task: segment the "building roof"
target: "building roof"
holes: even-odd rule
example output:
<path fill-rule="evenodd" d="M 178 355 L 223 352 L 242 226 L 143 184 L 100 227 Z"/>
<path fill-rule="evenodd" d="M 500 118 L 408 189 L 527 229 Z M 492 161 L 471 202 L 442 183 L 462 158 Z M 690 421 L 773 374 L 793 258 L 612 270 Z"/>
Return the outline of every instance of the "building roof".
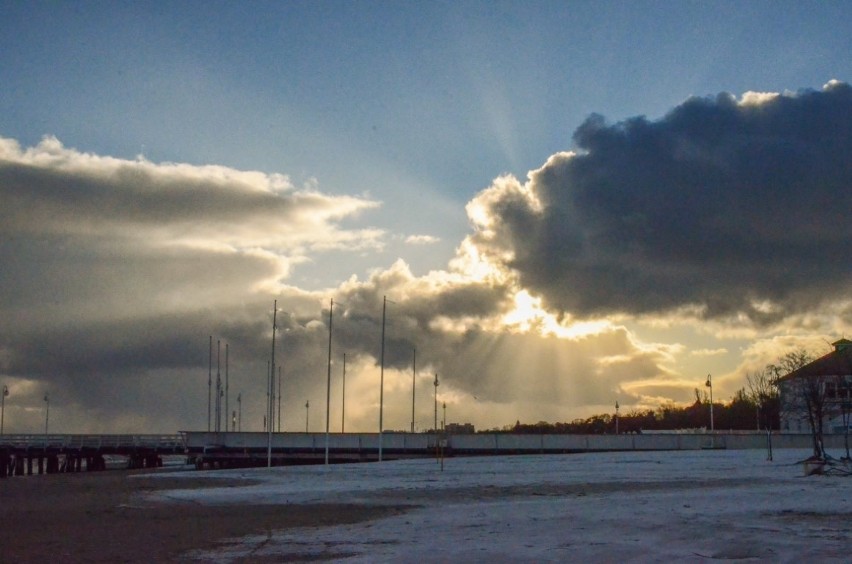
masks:
<path fill-rule="evenodd" d="M 780 378 L 779 381 L 784 381 L 800 377 L 833 376 L 844 375 L 852 375 L 852 341 L 844 338 L 832 343 L 834 350 L 823 356 Z"/>

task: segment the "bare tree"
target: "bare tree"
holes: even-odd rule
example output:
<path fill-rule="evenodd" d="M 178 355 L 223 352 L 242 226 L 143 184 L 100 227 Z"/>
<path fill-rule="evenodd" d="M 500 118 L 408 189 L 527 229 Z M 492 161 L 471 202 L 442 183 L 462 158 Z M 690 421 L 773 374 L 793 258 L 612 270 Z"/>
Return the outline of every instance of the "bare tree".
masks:
<path fill-rule="evenodd" d="M 770 429 L 774 426 L 775 418 L 777 415 L 779 396 L 778 383 L 778 377 L 775 371 L 767 367 L 767 368 L 749 373 L 746 376 L 749 399 L 758 407 L 760 414 L 759 420 L 761 428 Z"/>
<path fill-rule="evenodd" d="M 772 442 L 772 429 L 779 414 L 779 400 L 778 377 L 776 372 L 767 368 L 746 375 L 748 390 L 748 395 L 753 403 L 757 406 L 758 414 L 758 427 L 766 430 L 767 440 L 768 461 L 773 459 Z"/>
<path fill-rule="evenodd" d="M 810 429 L 813 446 L 813 455 L 815 459 L 825 460 L 826 456 L 823 438 L 824 432 L 823 425 L 827 410 L 825 377 L 817 375 L 793 374 L 798 370 L 813 361 L 813 355 L 802 349 L 785 354 L 777 364 L 769 364 L 766 369 L 771 372 L 776 379 L 784 378 L 783 382 L 788 396 L 785 400 L 782 409 L 795 413 L 804 413 Z"/>

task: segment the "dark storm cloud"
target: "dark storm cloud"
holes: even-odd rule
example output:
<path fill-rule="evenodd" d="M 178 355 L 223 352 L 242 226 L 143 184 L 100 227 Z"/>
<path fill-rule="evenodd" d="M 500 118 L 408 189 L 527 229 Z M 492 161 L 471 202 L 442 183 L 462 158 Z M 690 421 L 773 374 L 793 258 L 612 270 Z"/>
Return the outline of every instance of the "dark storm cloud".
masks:
<path fill-rule="evenodd" d="M 591 116 L 574 134 L 579 153 L 555 155 L 522 186 L 505 178 L 478 196 L 479 233 L 472 237 L 476 245 L 519 273 L 521 285 L 543 296 L 548 307 L 584 316 L 621 312 L 633 314 L 660 313 L 688 305 L 703 307 L 707 318 L 743 312 L 757 322 L 767 322 L 847 294 L 852 280 L 852 262 L 848 261 L 852 230 L 849 190 L 852 186 L 852 87 L 834 81 L 821 90 L 773 96 L 750 93 L 738 100 L 729 95 L 690 99 L 656 122 L 640 117 L 609 126 L 600 116 Z M 759 303 L 771 303 L 771 307 L 754 307 Z"/>

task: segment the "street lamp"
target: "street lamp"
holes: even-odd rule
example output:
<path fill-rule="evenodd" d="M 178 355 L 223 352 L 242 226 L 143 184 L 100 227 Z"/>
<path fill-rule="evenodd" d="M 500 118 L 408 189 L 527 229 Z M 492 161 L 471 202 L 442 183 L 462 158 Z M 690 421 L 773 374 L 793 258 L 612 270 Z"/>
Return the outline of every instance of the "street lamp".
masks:
<path fill-rule="evenodd" d="M 237 426 L 238 432 L 241 432 L 241 392 L 240 392 L 237 397 L 238 411 Z"/>
<path fill-rule="evenodd" d="M 309 400 L 307 400 L 305 405 L 306 411 L 306 423 L 305 432 L 307 435 L 308 431 L 309 411 Z"/>
<path fill-rule="evenodd" d="M 438 375 L 436 372 L 434 382 L 435 391 L 434 400 L 434 430 L 436 434 L 438 430 L 437 425 L 437 392 L 439 384 Z"/>
<path fill-rule="evenodd" d="M 5 407 L 5 399 L 9 394 L 9 390 L 7 385 L 3 385 L 2 394 L 0 394 L 0 435 L 4 434 L 3 433 L 3 427 Z"/>
<path fill-rule="evenodd" d="M 619 404 L 617 400 L 615 403 L 615 431 L 616 435 L 619 434 Z"/>
<path fill-rule="evenodd" d="M 49 396 L 46 392 L 43 399 L 44 399 L 46 406 L 45 432 L 45 434 L 48 434 L 49 412 Z"/>
<path fill-rule="evenodd" d="M 446 428 L 446 407 L 447 407 L 445 402 L 443 402 L 443 413 L 442 430 L 445 430 Z"/>
<path fill-rule="evenodd" d="M 713 407 L 713 392 L 711 376 L 712 375 L 708 374 L 707 379 L 704 385 L 710 389 L 710 420 L 711 432 L 715 431 L 714 430 Z"/>

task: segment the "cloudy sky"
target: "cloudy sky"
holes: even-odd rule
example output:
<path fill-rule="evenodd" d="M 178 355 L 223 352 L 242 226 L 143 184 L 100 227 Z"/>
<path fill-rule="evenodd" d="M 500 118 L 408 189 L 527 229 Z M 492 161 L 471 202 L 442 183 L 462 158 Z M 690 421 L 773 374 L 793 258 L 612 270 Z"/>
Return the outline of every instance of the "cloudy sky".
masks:
<path fill-rule="evenodd" d="M 726 400 L 745 383 L 745 376 L 794 346 L 827 353 L 829 341 L 852 334 L 851 188 L 852 184 L 852 7 L 844 3 L 778 2 L 311 2 L 49 3 L 0 1 L 0 383 L 9 386 L 4 423 L 6 432 L 43 432 L 48 393 L 51 432 L 169 432 L 207 429 L 211 336 L 213 386 L 228 353 L 229 412 L 241 405 L 243 430 L 262 430 L 274 300 L 279 304 L 275 362 L 281 366 L 283 430 L 325 430 L 330 303 L 333 298 L 331 431 L 342 427 L 343 355 L 346 359 L 346 431 L 378 430 L 383 300 L 386 296 L 384 428 L 410 429 L 413 385 L 416 430 L 432 427 L 435 373 L 448 420 L 489 428 L 521 421 L 567 421 L 597 413 L 655 407 L 665 401 L 688 402 L 712 373 L 715 399 Z"/>

